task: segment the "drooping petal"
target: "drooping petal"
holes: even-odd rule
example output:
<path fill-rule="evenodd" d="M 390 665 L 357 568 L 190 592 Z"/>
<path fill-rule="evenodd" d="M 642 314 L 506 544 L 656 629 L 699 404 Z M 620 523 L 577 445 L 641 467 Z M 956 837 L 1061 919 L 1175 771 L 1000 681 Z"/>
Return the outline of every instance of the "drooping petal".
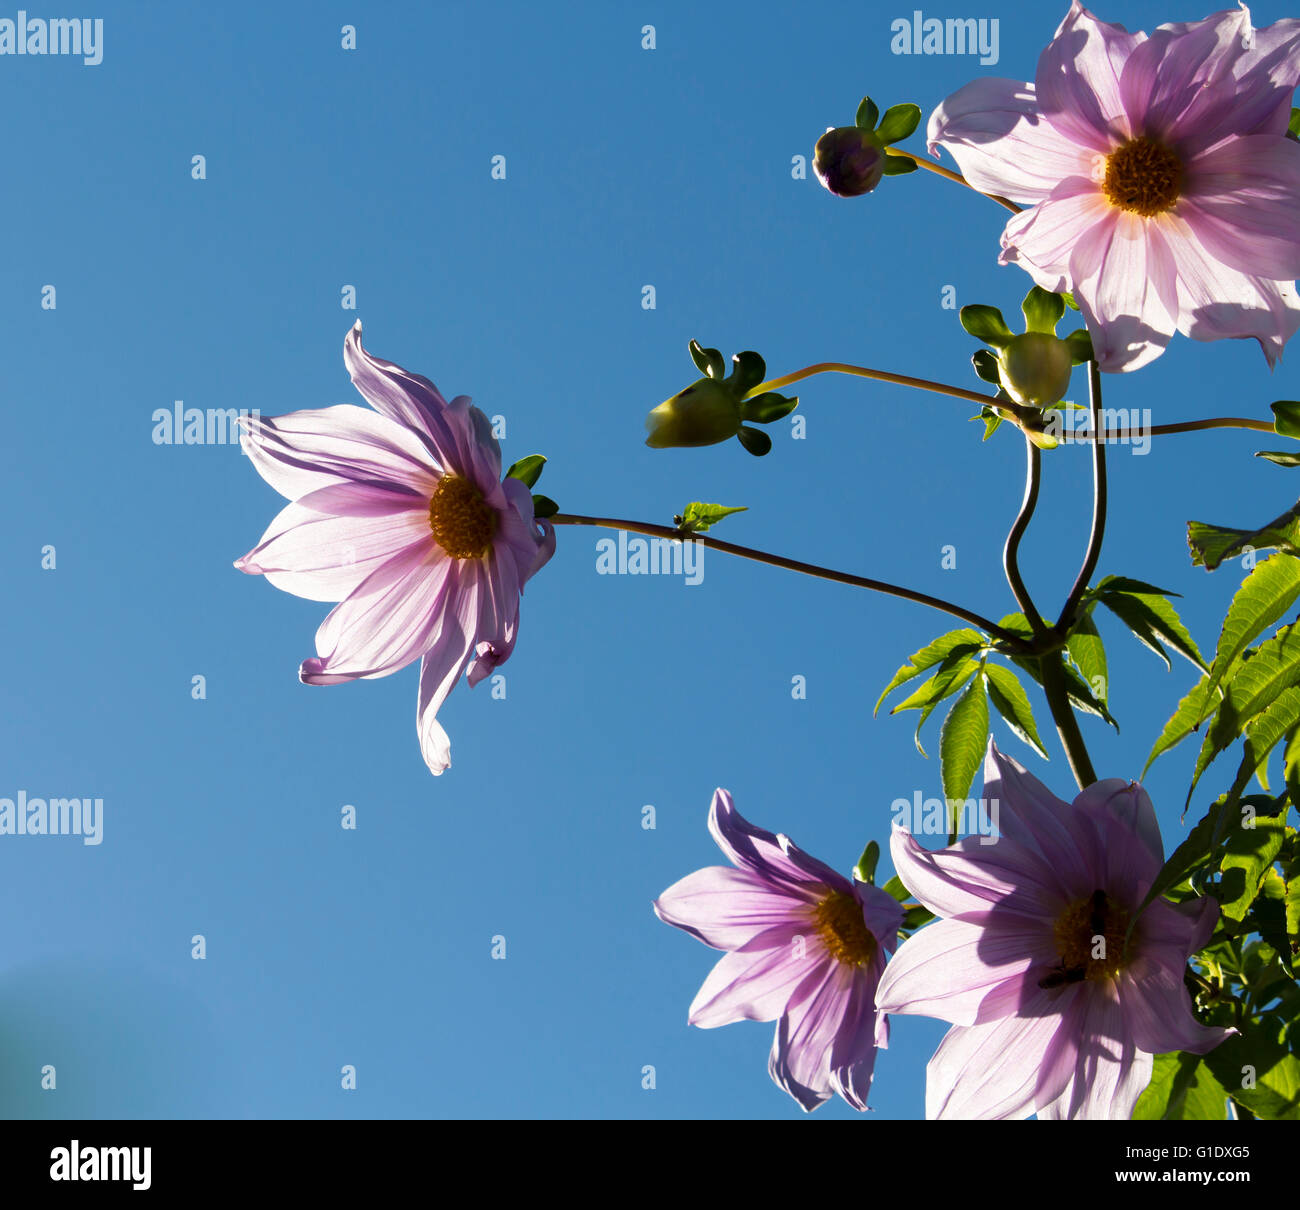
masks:
<path fill-rule="evenodd" d="M 688 1022 L 700 1028 L 715 1028 L 741 1020 L 774 1020 L 783 1013 L 793 994 L 812 972 L 824 966 L 826 961 L 810 954 L 802 956 L 791 946 L 784 945 L 759 951 L 728 953 L 716 964 L 690 1006 Z"/>
<path fill-rule="evenodd" d="M 425 497 L 357 482 L 343 482 L 313 491 L 281 510 L 255 548 L 234 564 L 247 574 L 262 574 L 277 588 L 304 598 L 321 601 L 339 601 L 351 594 L 367 576 L 389 559 L 410 547 L 431 541 Z"/>
<path fill-rule="evenodd" d="M 860 1112 L 866 1111 L 878 1042 L 878 1019 L 884 1016 L 876 1012 L 873 995 L 877 978 L 875 971 L 859 971 L 851 980 L 840 1023 L 835 1033 L 830 1054 L 830 1087 L 852 1107 Z"/>
<path fill-rule="evenodd" d="M 796 991 L 784 1014 L 779 1018 L 769 1059 L 769 1073 L 775 1082 L 799 1102 L 804 1110 L 810 1112 L 831 1096 L 832 1051 L 848 1007 L 853 976 L 850 968 L 840 962 L 826 961 L 814 969 Z"/>
<path fill-rule="evenodd" d="M 1122 26 L 1100 22 L 1076 0 L 1051 42 L 1040 56 L 1035 79 L 1037 98 L 1042 114 L 1070 140 L 1103 154 L 1132 135 L 1132 131 L 1119 84 L 1126 60 L 1146 38 L 1145 33 L 1130 33 Z"/>
<path fill-rule="evenodd" d="M 413 547 L 385 562 L 365 579 L 356 590 L 330 612 L 316 633 L 317 656 L 304 661 L 300 674 L 304 683 L 316 685 L 336 684 L 355 679 L 382 677 L 408 665 L 429 649 L 436 639 L 453 580 L 449 559 L 435 543 Z"/>
<path fill-rule="evenodd" d="M 904 909 L 899 901 L 879 887 L 859 881 L 855 876 L 853 880 L 853 890 L 862 905 L 864 921 L 873 936 L 885 952 L 892 952 L 897 945 L 898 933 L 904 918 Z"/>
<path fill-rule="evenodd" d="M 1127 1032 L 1138 1049 L 1155 1054 L 1181 1050 L 1203 1055 L 1234 1034 L 1234 1030 L 1203 1025 L 1193 1016 L 1191 999 L 1181 977 L 1153 964 L 1134 964 L 1133 968 L 1120 972 L 1118 989 Z"/>
<path fill-rule="evenodd" d="M 785 945 L 797 934 L 810 932 L 812 928 L 809 905 L 802 898 L 794 898 L 751 870 L 716 866 L 696 871 L 670 886 L 654 903 L 654 910 L 661 920 L 690 933 L 714 948 L 732 951 L 743 949 L 759 935 L 781 927 L 789 928 L 789 936 L 773 941 L 773 945 Z"/>
<path fill-rule="evenodd" d="M 300 411 L 276 417 L 241 417 L 241 446 L 268 484 L 291 500 L 332 484 L 350 481 L 413 491 L 428 499 L 436 485 L 437 473 L 422 443 L 409 431 L 389 419 L 354 405 L 339 405 L 330 408 Z"/>
<path fill-rule="evenodd" d="M 1069 275 L 1074 284 L 1076 298 L 1092 336 L 1094 350 L 1102 371 L 1125 372 L 1143 367 L 1162 353 L 1177 326 L 1177 268 L 1162 227 L 1133 213 L 1112 208 L 1106 220 L 1089 229 L 1071 254 Z"/>
<path fill-rule="evenodd" d="M 1300 197 L 1300 143 L 1270 135 L 1251 135 L 1226 141 L 1186 164 L 1186 181 L 1176 211 L 1208 253 L 1239 272 L 1279 280 L 1300 278 L 1300 225 L 1295 218 Z"/>
<path fill-rule="evenodd" d="M 421 440 L 438 466 L 473 481 L 484 492 L 501 478 L 500 450 L 487 417 L 471 404 L 468 396 L 458 396 L 449 403 L 428 379 L 369 354 L 361 344 L 361 326 L 358 320 L 345 339 L 344 360 L 354 385 L 376 411 L 405 427 Z"/>
<path fill-rule="evenodd" d="M 930 153 L 937 155 L 940 144 L 950 151 L 970 185 L 981 191 L 1029 202 L 1045 200 L 1062 181 L 1072 176 L 1088 176 L 1096 152 L 1072 142 L 1039 114 L 1033 85 L 1006 79 L 988 78 L 975 80 L 947 98 L 931 114 L 927 133 Z"/>
<path fill-rule="evenodd" d="M 506 543 L 514 556 L 518 567 L 521 588 L 551 558 L 555 550 L 555 527 L 546 521 L 538 522 L 535 518 L 531 492 L 521 480 L 507 478 L 501 485 L 509 507 L 501 523 L 500 540 Z M 509 515 L 512 508 L 514 516 Z"/>
<path fill-rule="evenodd" d="M 774 834 L 752 825 L 739 814 L 729 793 L 719 788 L 712 799 L 709 816 L 709 829 L 724 854 L 737 866 L 752 870 L 773 884 L 813 904 L 825 897 L 826 887 L 850 894 L 852 887 L 845 878 L 827 866 L 799 850 L 786 836 Z"/>
<path fill-rule="evenodd" d="M 441 706 L 475 654 L 481 588 L 480 573 L 476 561 L 451 561 L 456 564 L 448 575 L 453 587 L 447 596 L 447 608 L 443 611 L 436 644 L 425 652 L 421 665 L 417 710 L 417 726 L 422 754 L 431 772 L 438 776 L 450 766 L 449 738 L 436 717 Z"/>

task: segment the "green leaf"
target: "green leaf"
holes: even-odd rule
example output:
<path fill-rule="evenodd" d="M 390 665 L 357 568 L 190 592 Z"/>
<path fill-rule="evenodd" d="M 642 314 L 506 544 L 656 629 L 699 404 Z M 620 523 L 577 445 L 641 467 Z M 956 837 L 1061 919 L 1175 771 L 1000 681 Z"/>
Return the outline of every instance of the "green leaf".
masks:
<path fill-rule="evenodd" d="M 881 888 L 885 892 L 901 903 L 907 900 L 911 894 L 896 874 L 888 880 Z"/>
<path fill-rule="evenodd" d="M 1057 325 L 1063 316 L 1066 304 L 1060 294 L 1050 292 L 1034 285 L 1026 296 L 1021 306 L 1026 320 L 1026 331 L 1044 333 L 1054 335 Z"/>
<path fill-rule="evenodd" d="M 1180 702 L 1174 713 L 1166 723 L 1149 756 L 1143 771 L 1143 778 L 1156 758 L 1179 743 L 1199 727 L 1210 709 L 1209 703 L 1211 698 L 1209 676 L 1204 676 Z"/>
<path fill-rule="evenodd" d="M 883 163 L 883 176 L 905 175 L 917 170 L 918 166 L 914 159 L 904 155 L 887 155 Z"/>
<path fill-rule="evenodd" d="M 1200 669 L 1205 671 L 1205 663 L 1195 643 L 1172 605 L 1165 596 L 1154 593 L 1106 590 L 1107 581 L 1103 581 L 1097 588 L 1097 600 L 1108 608 L 1128 626 L 1138 640 L 1153 651 L 1165 662 L 1167 667 L 1172 667 L 1163 646 L 1169 647 L 1181 654 Z"/>
<path fill-rule="evenodd" d="M 1228 1094 L 1200 1056 L 1183 1052 L 1172 1052 L 1154 1056 L 1151 1082 L 1135 1104 L 1132 1120 L 1226 1120 Z"/>
<path fill-rule="evenodd" d="M 1291 468 L 1300 466 L 1300 453 L 1280 451 L 1257 451 L 1254 456 L 1258 458 L 1263 458 L 1281 466 Z"/>
<path fill-rule="evenodd" d="M 1235 593 L 1224 620 L 1210 673 L 1209 693 L 1213 693 L 1224 679 L 1249 643 L 1267 628 L 1280 619 L 1300 594 L 1300 561 L 1285 555 L 1276 555 L 1256 565 Z"/>
<path fill-rule="evenodd" d="M 531 488 L 536 484 L 541 475 L 547 459 L 541 455 L 533 455 L 521 459 L 515 462 L 506 473 L 506 477 L 520 480 L 527 486 Z"/>
<path fill-rule="evenodd" d="M 927 669 L 939 664 L 957 648 L 962 646 L 967 654 L 979 651 L 985 644 L 985 639 L 978 631 L 968 628 L 963 628 L 941 635 L 908 658 L 908 663 L 899 668 L 881 694 L 873 711 L 873 715 L 877 714 L 886 697 L 898 686 L 914 678 Z"/>
<path fill-rule="evenodd" d="M 1211 804 L 1206 814 L 1191 830 L 1185 840 L 1181 842 L 1167 860 L 1131 918 L 1129 928 L 1130 933 L 1143 910 L 1157 897 L 1185 880 L 1196 870 L 1205 865 L 1216 855 L 1222 843 L 1231 813 L 1224 795 Z"/>
<path fill-rule="evenodd" d="M 1246 725 L 1245 731 L 1246 741 L 1235 781 L 1229 792 L 1229 802 L 1235 805 L 1251 776 L 1261 775 L 1261 769 L 1272 750 L 1285 734 L 1300 723 L 1300 687 L 1284 690 L 1267 709 Z"/>
<path fill-rule="evenodd" d="M 743 351 L 732 356 L 733 369 L 727 380 L 736 392 L 738 397 L 746 395 L 763 382 L 766 374 L 765 360 L 755 351 Z"/>
<path fill-rule="evenodd" d="M 940 769 L 944 795 L 949 800 L 965 800 L 975 776 L 984 758 L 990 734 L 988 703 L 982 678 L 976 677 L 957 700 L 944 722 L 940 740 Z"/>
<path fill-rule="evenodd" d="M 1261 1118 L 1300 1120 L 1300 1061 L 1284 1046 L 1268 1036 L 1264 1030 L 1256 1027 L 1226 1040 L 1205 1055 L 1204 1059 L 1233 1100 Z"/>
<path fill-rule="evenodd" d="M 981 440 L 986 442 L 1003 422 L 1003 418 L 986 405 L 981 410 L 980 416 L 971 419 L 983 419 L 985 426 L 985 430 Z"/>
<path fill-rule="evenodd" d="M 916 130 L 921 118 L 921 108 L 913 103 L 904 103 L 892 106 L 886 110 L 875 132 L 880 142 L 886 145 L 898 142 L 908 137 Z"/>
<path fill-rule="evenodd" d="M 1070 351 L 1072 364 L 1077 365 L 1093 360 L 1095 356 L 1090 335 L 1085 329 L 1080 329 L 1070 333 L 1063 339 Z"/>
<path fill-rule="evenodd" d="M 1283 955 L 1283 960 L 1293 975 L 1300 973 L 1300 853 L 1291 858 L 1286 870 L 1284 909 L 1288 952 Z"/>
<path fill-rule="evenodd" d="M 977 374 L 981 379 L 996 386 L 1000 386 L 1000 379 L 997 358 L 989 349 L 981 349 L 972 354 L 972 363 Z"/>
<path fill-rule="evenodd" d="M 1001 665 L 989 663 L 984 669 L 987 680 L 988 695 L 993 704 L 1011 729 L 1021 740 L 1035 749 L 1044 760 L 1049 758 L 1038 733 L 1028 696 L 1014 673 Z"/>
<path fill-rule="evenodd" d="M 1251 530 L 1220 526 L 1197 522 L 1187 522 L 1188 542 L 1194 566 L 1202 564 L 1211 572 L 1227 559 L 1250 550 L 1276 549 L 1290 555 L 1300 555 L 1300 501 L 1291 509 L 1257 529 Z"/>
<path fill-rule="evenodd" d="M 697 341 L 691 340 L 688 347 L 693 361 L 700 372 L 711 378 L 720 379 L 724 377 L 725 362 L 720 351 L 712 348 L 706 349 L 701 347 Z"/>
<path fill-rule="evenodd" d="M 1279 400 L 1269 405 L 1275 416 L 1274 429 L 1278 434 L 1295 438 L 1300 438 L 1300 401 Z"/>
<path fill-rule="evenodd" d="M 936 918 L 934 914 L 922 906 L 917 906 L 905 910 L 901 930 L 912 932 Z"/>
<path fill-rule="evenodd" d="M 1107 576 L 1094 588 L 1089 591 L 1093 595 L 1110 594 L 1117 593 L 1160 596 L 1165 597 L 1178 597 L 1182 595 L 1133 578 L 1120 576 Z"/>
<path fill-rule="evenodd" d="M 1106 704 L 1108 699 L 1108 667 L 1101 637 L 1090 614 L 1084 614 L 1077 622 L 1067 641 L 1067 652 L 1084 680 L 1102 704 Z"/>
<path fill-rule="evenodd" d="M 1300 140 L 1300 109 L 1293 106 L 1288 126 L 1288 134 Z"/>
<path fill-rule="evenodd" d="M 737 434 L 741 443 L 748 452 L 756 456 L 766 455 L 771 449 L 772 444 L 770 436 L 761 430 L 742 426 Z"/>
<path fill-rule="evenodd" d="M 964 329 L 971 335 L 987 344 L 1000 347 L 1009 343 L 1014 337 L 998 308 L 980 304 L 971 304 L 960 308 L 959 319 Z"/>
<path fill-rule="evenodd" d="M 934 676 L 891 711 L 891 715 L 910 709 L 918 709 L 920 713 L 914 736 L 914 742 L 917 749 L 923 756 L 928 756 L 921 744 L 919 736 L 922 728 L 932 712 L 942 701 L 956 693 L 974 676 L 978 669 L 978 663 L 966 653 L 955 651 L 939 665 Z"/>
<path fill-rule="evenodd" d="M 786 416 L 798 406 L 798 397 L 785 397 L 776 392 L 766 392 L 757 396 L 740 401 L 740 410 L 742 419 L 755 423 L 767 424 Z"/>
<path fill-rule="evenodd" d="M 1074 708 L 1101 718 L 1119 731 L 1118 723 L 1110 713 L 1105 702 L 1100 700 L 1071 664 L 1063 663 L 1063 677 L 1069 701 Z M 1036 659 L 1007 655 L 1013 664 L 1025 671 L 1041 686 L 1041 673 Z M 1007 626 L 1008 618 L 999 623 L 1004 628 L 1015 629 Z M 1024 615 L 1008 615 L 1013 619 Z"/>
<path fill-rule="evenodd" d="M 864 96 L 861 101 L 856 114 L 855 125 L 860 129 L 871 131 L 875 129 L 879 116 L 879 110 L 870 97 Z"/>
<path fill-rule="evenodd" d="M 874 882 L 874 875 L 880 855 L 880 848 L 877 842 L 873 840 L 866 845 L 853 872 L 854 876 L 858 881 L 870 884 Z"/>
<path fill-rule="evenodd" d="M 1220 904 L 1223 915 L 1235 921 L 1241 921 L 1259 893 L 1261 884 L 1282 846 L 1285 833 L 1285 815 L 1273 816 L 1256 815 L 1253 827 L 1239 826 L 1231 830 L 1228 836 L 1225 855 L 1221 863 L 1222 878 Z M 1241 870 L 1241 875 L 1234 876 L 1229 871 Z"/>
<path fill-rule="evenodd" d="M 706 531 L 727 516 L 743 511 L 747 511 L 748 506 L 723 506 L 719 504 L 699 502 L 692 502 L 686 506 L 677 522 L 677 527 L 680 531 L 693 533 Z"/>
<path fill-rule="evenodd" d="M 544 519 L 554 516 L 559 512 L 559 506 L 553 499 L 541 494 L 536 494 L 532 496 L 534 507 L 534 518 Z"/>

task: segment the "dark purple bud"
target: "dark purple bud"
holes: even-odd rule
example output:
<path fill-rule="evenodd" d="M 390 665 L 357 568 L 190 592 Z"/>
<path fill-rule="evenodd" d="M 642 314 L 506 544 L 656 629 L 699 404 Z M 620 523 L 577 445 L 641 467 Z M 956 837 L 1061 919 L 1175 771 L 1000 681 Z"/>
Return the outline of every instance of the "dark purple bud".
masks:
<path fill-rule="evenodd" d="M 817 142 L 814 157 L 814 171 L 820 182 L 832 193 L 842 197 L 858 196 L 871 191 L 879 184 L 884 172 L 885 152 L 875 141 L 871 132 L 855 127 L 842 127 L 828 130 Z"/>

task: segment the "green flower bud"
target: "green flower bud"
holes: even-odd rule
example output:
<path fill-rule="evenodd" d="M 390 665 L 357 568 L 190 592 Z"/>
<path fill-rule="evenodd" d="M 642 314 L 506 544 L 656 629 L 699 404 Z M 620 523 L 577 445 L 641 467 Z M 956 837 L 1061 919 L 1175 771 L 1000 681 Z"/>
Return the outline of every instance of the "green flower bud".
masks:
<path fill-rule="evenodd" d="M 740 432 L 742 419 L 739 404 L 734 394 L 722 381 L 705 376 L 659 405 L 648 414 L 646 422 L 648 433 L 646 444 L 652 448 L 691 447 L 705 446 L 729 440 Z"/>
<path fill-rule="evenodd" d="M 1017 404 L 1044 407 L 1061 400 L 1069 386 L 1073 361 L 1071 351 L 1067 343 L 1047 333 L 1029 332 L 1014 337 L 1002 347 L 996 358 L 1000 384 Z"/>

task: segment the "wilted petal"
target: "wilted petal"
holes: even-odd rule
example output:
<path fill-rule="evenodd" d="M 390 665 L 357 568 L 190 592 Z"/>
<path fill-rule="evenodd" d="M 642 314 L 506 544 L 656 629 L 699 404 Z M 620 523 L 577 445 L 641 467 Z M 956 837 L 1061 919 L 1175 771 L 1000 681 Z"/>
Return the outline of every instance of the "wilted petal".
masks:
<path fill-rule="evenodd" d="M 421 665 L 417 712 L 417 726 L 422 754 L 431 772 L 438 775 L 450 766 L 449 739 L 436 717 L 439 709 L 475 654 L 475 630 L 480 606 L 481 578 L 477 567 L 457 564 L 448 575 L 454 582 L 454 590 L 448 594 L 448 606 L 443 612 L 436 644 L 425 652 Z"/>

